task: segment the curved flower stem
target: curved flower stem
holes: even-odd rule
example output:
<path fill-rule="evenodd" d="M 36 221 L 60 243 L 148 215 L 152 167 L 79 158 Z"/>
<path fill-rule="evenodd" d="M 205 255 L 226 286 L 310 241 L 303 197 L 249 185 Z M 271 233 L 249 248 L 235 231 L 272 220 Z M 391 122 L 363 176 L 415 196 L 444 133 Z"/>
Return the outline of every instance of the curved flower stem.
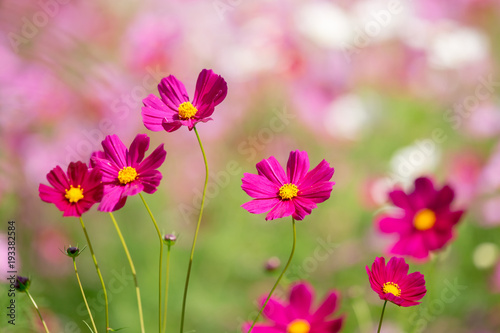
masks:
<path fill-rule="evenodd" d="M 196 127 L 194 127 L 195 134 L 196 134 L 201 151 L 203 156 L 205 167 L 205 181 L 203 190 L 202 199 L 196 230 L 194 235 L 188 268 L 187 273 L 184 291 L 183 299 L 181 316 L 180 333 L 183 333 L 186 304 L 186 302 L 188 289 L 190 276 L 194 254 L 196 243 L 201 221 L 203 213 L 205 199 L 207 186 L 208 182 L 209 172 L 208 165 L 204 149 Z"/>
<path fill-rule="evenodd" d="M 292 217 L 293 236 L 293 240 L 292 249 L 288 261 L 280 275 L 274 285 L 269 294 L 267 298 L 256 317 L 247 333 L 250 333 L 255 325 L 266 306 L 272 295 L 289 266 L 293 257 L 295 251 L 296 241 L 296 230 L 295 221 Z"/>
<path fill-rule="evenodd" d="M 32 302 L 37 312 L 44 327 L 46 332 L 49 333 L 50 333 L 46 324 L 40 312 L 38 307 L 33 298 L 29 292 L 28 290 L 23 291 L 26 293 Z"/>
<path fill-rule="evenodd" d="M 382 324 L 383 319 L 386 306 L 387 302 L 387 299 L 384 303 L 384 305 L 382 310 L 381 317 L 380 319 L 377 333 L 380 333 L 380 331 Z"/>
<path fill-rule="evenodd" d="M 109 317 L 108 300 L 107 293 L 104 281 L 100 270 L 96 259 L 90 239 L 87 232 L 82 218 L 80 216 L 80 222 L 86 238 L 92 257 L 93 261 L 95 265 L 96 269 L 98 275 L 102 286 L 105 302 L 105 314 L 106 328 L 105 332 L 108 332 L 109 326 Z"/>
<path fill-rule="evenodd" d="M 76 260 L 73 256 L 73 263 L 76 277 L 85 303 L 87 310 L 89 314 L 90 319 L 92 323 L 93 329 L 94 327 L 94 332 L 97 333 L 98 331 L 95 324 L 93 317 L 86 298 L 77 269 L 76 262 Z"/>
<path fill-rule="evenodd" d="M 129 263 L 134 280 L 138 305 L 139 316 L 141 328 L 141 333 L 145 333 L 143 314 L 143 312 L 140 294 L 140 289 L 138 283 L 135 267 L 129 251 L 120 229 L 113 214 L 110 212 L 110 216 L 113 222 L 125 252 Z"/>
<path fill-rule="evenodd" d="M 170 255 L 171 245 L 168 245 L 167 248 L 166 268 L 165 285 L 164 309 L 163 321 L 163 325 L 162 332 L 165 332 L 166 328 L 167 316 L 168 298 L 169 280 L 170 259 Z"/>
<path fill-rule="evenodd" d="M 161 333 L 162 325 L 162 316 L 161 318 L 162 312 L 162 298 L 161 294 L 162 288 L 162 271 L 163 245 L 163 241 L 161 233 L 157 223 L 153 215 L 142 194 L 143 193 L 139 193 L 143 203 L 145 206 L 149 214 L 157 232 L 159 238 L 160 244 L 159 268 L 159 290 L 158 292 L 159 298 L 158 313 L 159 333 Z"/>

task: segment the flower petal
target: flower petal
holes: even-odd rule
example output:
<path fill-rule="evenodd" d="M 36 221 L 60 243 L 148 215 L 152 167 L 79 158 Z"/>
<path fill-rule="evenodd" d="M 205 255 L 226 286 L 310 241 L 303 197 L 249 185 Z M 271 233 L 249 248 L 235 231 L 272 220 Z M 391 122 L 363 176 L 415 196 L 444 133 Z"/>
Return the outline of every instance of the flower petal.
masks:
<path fill-rule="evenodd" d="M 290 295 L 290 300 L 289 309 L 292 310 L 296 318 L 308 318 L 313 298 L 313 290 L 308 284 L 304 283 L 298 283 L 291 288 Z"/>
<path fill-rule="evenodd" d="M 305 189 L 302 189 L 302 184 L 299 190 L 299 196 L 310 200 L 316 203 L 321 203 L 325 201 L 330 198 L 331 192 L 335 183 L 333 182 L 323 182 L 321 183 L 317 183 Z"/>
<path fill-rule="evenodd" d="M 260 161 L 256 166 L 259 175 L 267 177 L 271 181 L 276 184 L 280 187 L 288 182 L 288 180 L 283 169 L 279 163 L 273 155 L 270 158 Z"/>
<path fill-rule="evenodd" d="M 274 183 L 270 180 L 264 176 L 247 173 L 245 173 L 242 179 L 242 188 L 250 197 L 255 198 L 262 199 L 277 198 L 279 191 L 279 186 Z"/>
<path fill-rule="evenodd" d="M 292 199 L 295 207 L 295 212 L 292 217 L 296 220 L 303 220 L 305 216 L 310 215 L 312 211 L 312 209 L 316 208 L 318 206 L 311 200 L 306 198 L 300 197 L 296 197 Z"/>
<path fill-rule="evenodd" d="M 152 131 L 161 131 L 164 129 L 162 125 L 165 119 L 170 120 L 175 112 L 166 106 L 159 98 L 151 94 L 142 101 L 144 105 L 141 110 L 142 118 L 144 124 L 146 128 Z"/>
<path fill-rule="evenodd" d="M 331 168 L 326 160 L 322 160 L 315 168 L 308 172 L 298 184 L 296 184 L 301 190 L 304 193 L 309 193 L 308 190 L 309 188 L 314 186 L 319 183 L 326 182 L 330 181 L 334 173 L 334 168 Z"/>
<path fill-rule="evenodd" d="M 242 205 L 241 207 L 245 209 L 249 212 L 255 214 L 260 214 L 266 212 L 270 210 L 274 207 L 281 202 L 281 200 L 277 198 L 272 198 L 270 199 L 258 199 L 252 200 Z"/>
<path fill-rule="evenodd" d="M 403 209 L 404 210 L 408 210 L 413 211 L 414 209 L 409 199 L 407 194 L 403 191 L 398 189 L 394 190 L 389 193 L 389 197 L 395 206 L 396 206 Z"/>
<path fill-rule="evenodd" d="M 137 173 L 141 174 L 147 171 L 153 170 L 158 168 L 162 165 L 165 160 L 167 153 L 164 148 L 164 144 L 160 144 L 146 159 L 144 159 L 137 168 Z"/>
<path fill-rule="evenodd" d="M 320 322 L 324 321 L 324 319 L 333 313 L 336 309 L 337 304 L 338 296 L 336 292 L 333 291 L 326 295 L 326 296 L 321 304 L 318 308 L 314 313 L 311 318 L 312 322 Z"/>
<path fill-rule="evenodd" d="M 183 83 L 177 79 L 172 74 L 169 77 L 163 78 L 158 86 L 158 90 L 162 100 L 164 104 L 172 110 L 178 113 L 178 109 L 179 105 L 190 100 Z"/>
<path fill-rule="evenodd" d="M 409 266 L 403 258 L 392 257 L 387 264 L 386 269 L 386 278 L 387 282 L 393 282 L 398 284 L 402 280 L 407 276 L 409 270 Z"/>
<path fill-rule="evenodd" d="M 127 161 L 128 150 L 120 139 L 117 135 L 109 135 L 103 140 L 102 145 L 107 159 L 116 165 L 120 169 L 124 168 L 124 167 L 128 166 Z"/>
<path fill-rule="evenodd" d="M 306 151 L 299 151 L 298 150 L 290 152 L 289 158 L 287 164 L 287 174 L 288 178 L 291 183 L 296 184 L 305 176 L 309 169 L 309 160 L 308 155 Z"/>
<path fill-rule="evenodd" d="M 280 325 L 285 326 L 289 323 L 290 319 L 288 313 L 288 309 L 277 299 L 271 297 L 263 311 L 263 315 L 275 323 Z M 267 297 L 263 297 L 260 302 L 261 306 L 263 306 Z"/>
<path fill-rule="evenodd" d="M 165 131 L 169 132 L 173 132 L 179 129 L 182 125 L 181 121 L 171 121 L 173 122 L 168 121 L 165 119 L 163 119 L 162 123 L 162 127 Z"/>
<path fill-rule="evenodd" d="M 149 149 L 149 145 L 150 139 L 146 134 L 138 134 L 132 142 L 128 151 L 127 158 L 127 165 L 136 168 L 139 164 L 144 158 L 145 152 Z"/>
<path fill-rule="evenodd" d="M 116 211 L 124 206 L 126 201 L 127 197 L 122 195 L 124 190 L 125 190 L 123 186 L 106 186 L 105 189 L 104 195 L 98 208 L 99 211 L 108 212 Z"/>
<path fill-rule="evenodd" d="M 47 174 L 47 179 L 50 184 L 56 189 L 63 192 L 70 187 L 70 184 L 67 176 L 60 166 L 57 166 Z"/>
<path fill-rule="evenodd" d="M 199 111 L 203 117 L 208 117 L 213 113 L 214 107 L 221 103 L 225 98 L 227 94 L 227 83 L 221 76 L 216 74 L 211 70 L 203 69 L 200 73 L 197 80 L 195 94 L 193 100 L 193 104 Z"/>
<path fill-rule="evenodd" d="M 295 207 L 292 201 L 293 200 L 279 200 L 278 202 L 273 208 L 267 215 L 265 219 L 268 220 L 274 220 L 274 219 L 286 217 L 292 215 L 295 211 Z"/>
<path fill-rule="evenodd" d="M 252 328 L 252 333 L 283 333 L 283 331 L 275 327 L 267 325 L 257 324 Z M 246 322 L 242 327 L 242 333 L 246 333 L 248 332 L 250 328 L 252 323 L 250 322 Z"/>
<path fill-rule="evenodd" d="M 318 325 L 313 326 L 311 332 L 313 329 L 315 333 L 336 333 L 341 331 L 343 325 L 344 317 L 340 317 L 340 318 L 334 320 L 328 321 L 326 321 Z"/>

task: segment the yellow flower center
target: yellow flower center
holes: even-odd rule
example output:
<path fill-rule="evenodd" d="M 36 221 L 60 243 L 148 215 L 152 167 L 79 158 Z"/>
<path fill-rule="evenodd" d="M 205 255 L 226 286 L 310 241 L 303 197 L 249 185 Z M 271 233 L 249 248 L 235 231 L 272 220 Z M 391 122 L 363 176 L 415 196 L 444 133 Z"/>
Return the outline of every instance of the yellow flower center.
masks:
<path fill-rule="evenodd" d="M 386 282 L 383 286 L 383 291 L 385 294 L 390 293 L 397 297 L 400 297 L 401 293 L 401 290 L 397 284 L 392 282 Z"/>
<path fill-rule="evenodd" d="M 178 108 L 179 114 L 179 118 L 183 120 L 185 120 L 190 119 L 194 117 L 198 110 L 191 104 L 189 101 L 181 103 Z"/>
<path fill-rule="evenodd" d="M 289 183 L 288 184 L 284 184 L 280 189 L 279 191 L 279 195 L 283 200 L 287 200 L 297 196 L 298 192 L 298 188 L 295 184 Z"/>
<path fill-rule="evenodd" d="M 125 184 L 129 183 L 133 181 L 137 178 L 138 174 L 134 167 L 124 167 L 123 169 L 119 171 L 118 176 L 118 180 L 119 180 L 121 184 Z"/>
<path fill-rule="evenodd" d="M 310 331 L 310 324 L 306 321 L 301 319 L 297 319 L 293 321 L 287 326 L 287 333 L 309 333 Z"/>
<path fill-rule="evenodd" d="M 431 210 L 429 209 L 423 209 L 419 211 L 418 211 L 414 218 L 413 223 L 416 229 L 422 231 L 427 230 L 433 227 L 436 221 L 436 217 L 435 213 Z"/>
<path fill-rule="evenodd" d="M 84 198 L 83 191 L 83 190 L 79 184 L 77 187 L 72 187 L 74 186 L 70 185 L 70 189 L 66 189 L 65 192 L 66 192 L 65 197 L 71 203 L 75 203 Z"/>

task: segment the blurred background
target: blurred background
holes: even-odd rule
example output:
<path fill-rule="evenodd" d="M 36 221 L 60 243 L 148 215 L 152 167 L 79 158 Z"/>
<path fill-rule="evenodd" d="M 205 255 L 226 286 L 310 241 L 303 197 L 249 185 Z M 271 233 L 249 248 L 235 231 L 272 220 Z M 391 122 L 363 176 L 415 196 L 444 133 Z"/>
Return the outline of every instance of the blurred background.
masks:
<path fill-rule="evenodd" d="M 8 220 L 15 219 L 18 272 L 32 278 L 31 292 L 53 332 L 89 332 L 83 321 L 88 320 L 70 260 L 60 252 L 67 246 L 86 243 L 77 218 L 62 218 L 62 212 L 38 199 L 38 186 L 53 167 L 79 160 L 86 161 L 107 134 L 118 134 L 127 147 L 138 132 L 152 137 L 151 150 L 163 142 L 169 155 L 160 170 L 164 177 L 157 193 L 146 196 L 163 232 L 179 236 L 172 253 L 168 332 L 178 330 L 185 274 L 204 181 L 203 161 L 194 133 L 183 128 L 173 133 L 147 131 L 140 116 L 143 97 L 157 93 L 157 82 L 173 73 L 193 96 L 197 74 L 208 67 L 226 79 L 229 90 L 226 100 L 217 107 L 211 122 L 198 125 L 211 169 L 207 200 L 194 263 L 187 307 L 186 332 L 240 332 L 241 323 L 254 319 L 258 298 L 269 291 L 282 267 L 272 273 L 265 269 L 268 258 L 277 257 L 286 263 L 291 245 L 290 220 L 264 222 L 264 215 L 252 215 L 238 206 L 251 199 L 240 189 L 243 172 L 255 173 L 255 163 L 274 154 L 284 166 L 290 150 L 308 150 L 312 167 L 325 158 L 335 169 L 333 196 L 298 225 L 298 246 L 292 266 L 276 295 L 286 296 L 289 283 L 307 279 L 316 289 L 317 302 L 331 288 L 343 295 L 336 314 L 346 314 L 344 332 L 374 332 L 383 304 L 369 286 L 365 268 L 395 240 L 374 230 L 373 219 L 387 204 L 387 192 L 396 184 L 409 188 L 416 177 L 429 174 L 441 186 L 448 182 L 456 191 L 455 207 L 467 210 L 450 245 L 427 263 L 410 262 L 410 270 L 425 273 L 429 292 L 421 305 L 411 308 L 387 307 L 384 332 L 500 332 L 500 282 L 499 232 L 500 219 L 500 24 L 500 2 L 495 0 L 279 1 L 212 0 L 158 1 L 5 0 L 0 2 L 0 61 L 0 194 L 1 312 L 0 332 L 41 332 L 38 318 L 25 295 L 16 295 L 16 327 L 7 323 L 6 237 Z M 116 286 L 109 292 L 111 327 L 139 332 L 136 297 L 128 264 L 110 217 L 94 208 L 84 216 L 106 284 Z M 129 198 L 126 206 L 115 214 L 134 258 L 142 291 L 147 331 L 157 328 L 157 234 L 138 196 Z M 98 325 L 103 323 L 100 285 L 87 249 L 77 261 L 85 290 L 95 310 Z"/>

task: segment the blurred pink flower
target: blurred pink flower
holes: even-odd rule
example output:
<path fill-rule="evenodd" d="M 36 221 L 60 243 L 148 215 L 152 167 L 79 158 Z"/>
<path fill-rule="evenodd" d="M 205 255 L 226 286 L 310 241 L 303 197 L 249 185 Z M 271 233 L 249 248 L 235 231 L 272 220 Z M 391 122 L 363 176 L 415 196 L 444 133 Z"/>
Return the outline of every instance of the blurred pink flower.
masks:
<path fill-rule="evenodd" d="M 406 193 L 399 189 L 394 190 L 388 194 L 394 205 L 401 209 L 402 215 L 383 214 L 376 219 L 376 224 L 382 233 L 395 233 L 399 235 L 399 239 L 389 251 L 397 255 L 406 255 L 421 259 L 428 258 L 429 252 L 443 248 L 453 237 L 453 228 L 461 218 L 463 211 L 452 211 L 451 207 L 454 197 L 454 190 L 448 184 L 438 190 L 429 178 L 422 177 L 415 180 L 413 191 Z"/>
<path fill-rule="evenodd" d="M 291 287 L 289 295 L 289 301 L 285 303 L 275 298 L 271 297 L 263 312 L 264 317 L 270 320 L 270 323 L 262 324 L 256 324 L 252 330 L 253 333 L 336 333 L 340 331 L 342 327 L 344 318 L 328 319 L 335 311 L 337 307 L 338 294 L 334 291 L 330 291 L 326 296 L 321 304 L 314 310 L 311 309 L 314 298 L 314 291 L 309 284 L 303 282 L 295 284 Z M 251 323 L 245 323 L 242 328 L 242 333 L 247 333 L 251 326 Z M 264 298 L 261 303 L 263 304 L 266 298 Z"/>

